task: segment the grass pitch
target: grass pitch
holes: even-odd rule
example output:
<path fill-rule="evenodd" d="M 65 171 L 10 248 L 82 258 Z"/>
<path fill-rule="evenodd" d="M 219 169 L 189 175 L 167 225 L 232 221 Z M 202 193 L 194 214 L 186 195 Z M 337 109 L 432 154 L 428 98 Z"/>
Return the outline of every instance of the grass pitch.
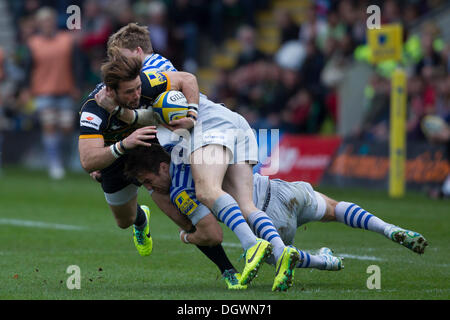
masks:
<path fill-rule="evenodd" d="M 145 190 L 140 191 L 139 202 L 152 207 L 151 226 L 154 248 L 150 257 L 140 257 L 134 247 L 130 229 L 122 230 L 117 227 L 105 201 L 100 185 L 92 180 L 87 174 L 71 174 L 61 182 L 50 181 L 44 172 L 27 171 L 17 168 L 6 168 L 0 178 L 0 299 L 121 299 L 212 300 L 339 299 L 449 299 L 450 233 L 450 202 L 430 200 L 420 193 L 408 193 L 404 199 L 398 200 L 389 199 L 385 192 L 362 190 L 317 189 L 336 199 L 355 202 L 384 220 L 421 233 L 427 238 L 429 245 L 424 255 L 420 256 L 378 234 L 348 227 L 338 223 L 311 223 L 298 230 L 295 243 L 299 248 L 314 251 L 325 245 L 332 248 L 335 254 L 345 256 L 343 271 L 334 272 L 297 268 L 294 285 L 287 293 L 271 293 L 274 270 L 272 266 L 264 265 L 248 289 L 244 291 L 228 291 L 217 269 L 195 246 L 182 244 L 178 237 L 178 228 L 161 212 L 155 208 Z M 224 227 L 224 247 L 235 267 L 242 271 L 244 261 L 237 261 L 242 252 L 234 234 Z M 366 272 L 370 265 L 377 265 L 381 272 L 381 289 L 367 289 L 367 281 L 371 274 Z M 72 265 L 79 266 L 81 273 L 80 289 L 69 290 L 66 283 L 71 274 L 67 273 L 67 268 Z"/>

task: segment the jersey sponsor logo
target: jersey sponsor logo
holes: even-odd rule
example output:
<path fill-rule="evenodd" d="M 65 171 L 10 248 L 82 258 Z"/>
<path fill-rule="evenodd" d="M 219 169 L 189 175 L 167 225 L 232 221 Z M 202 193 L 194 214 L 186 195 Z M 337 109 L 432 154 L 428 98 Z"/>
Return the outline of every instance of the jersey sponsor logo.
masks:
<path fill-rule="evenodd" d="M 193 213 L 198 206 L 189 196 L 186 191 L 183 191 L 179 193 L 179 194 L 175 199 L 175 204 L 178 208 L 182 214 L 184 214 L 188 216 Z"/>
<path fill-rule="evenodd" d="M 96 115 L 92 113 L 88 112 L 82 112 L 80 119 L 80 126 L 89 127 L 98 130 L 100 129 L 100 126 L 102 122 L 102 119 Z"/>
<path fill-rule="evenodd" d="M 144 73 L 147 77 L 152 87 L 155 87 L 159 85 L 163 84 L 167 82 L 167 78 L 162 73 L 151 71 L 144 71 Z"/>

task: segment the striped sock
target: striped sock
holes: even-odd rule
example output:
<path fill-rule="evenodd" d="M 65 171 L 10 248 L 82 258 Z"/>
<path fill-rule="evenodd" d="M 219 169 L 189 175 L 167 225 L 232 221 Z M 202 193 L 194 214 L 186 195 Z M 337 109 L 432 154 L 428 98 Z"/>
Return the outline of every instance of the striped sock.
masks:
<path fill-rule="evenodd" d="M 384 230 L 389 224 L 368 212 L 357 205 L 353 203 L 345 202 L 339 202 L 336 206 L 335 210 L 336 220 L 354 228 L 359 228 L 368 230 L 376 232 L 384 235 Z"/>
<path fill-rule="evenodd" d="M 212 211 L 216 217 L 230 228 L 236 235 L 240 241 L 244 250 L 248 249 L 257 243 L 256 237 L 245 220 L 237 203 L 229 194 L 221 195 L 215 202 Z"/>
<path fill-rule="evenodd" d="M 310 268 L 323 269 L 324 267 L 324 258 L 318 255 L 312 255 L 304 251 L 297 249 L 300 255 L 300 260 L 297 265 L 297 268 Z"/>
<path fill-rule="evenodd" d="M 285 245 L 282 240 L 271 219 L 265 212 L 261 211 L 257 211 L 250 214 L 248 218 L 249 225 L 251 226 L 257 236 L 271 243 L 273 247 L 273 253 L 276 260 L 281 256 L 284 249 Z"/>

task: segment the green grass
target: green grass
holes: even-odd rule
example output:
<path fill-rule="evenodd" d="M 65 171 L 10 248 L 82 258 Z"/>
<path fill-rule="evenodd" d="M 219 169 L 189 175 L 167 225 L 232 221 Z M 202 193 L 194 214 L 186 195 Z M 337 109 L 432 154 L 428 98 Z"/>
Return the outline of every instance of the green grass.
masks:
<path fill-rule="evenodd" d="M 50 181 L 43 172 L 27 171 L 17 168 L 6 168 L 0 178 L 0 227 L 0 299 L 157 299 L 178 300 L 219 299 L 223 300 L 310 299 L 448 299 L 450 295 L 449 267 L 450 263 L 450 237 L 448 228 L 450 219 L 450 201 L 432 201 L 419 193 L 410 193 L 402 200 L 389 199 L 384 192 L 359 189 L 318 189 L 335 199 L 355 202 L 384 220 L 423 233 L 430 243 L 425 254 L 420 256 L 372 232 L 355 229 L 336 223 L 312 223 L 298 229 L 295 243 L 300 248 L 313 251 L 325 245 L 348 257 L 344 260 L 345 270 L 332 272 L 307 269 L 297 270 L 294 285 L 287 293 L 271 293 L 274 270 L 272 266 L 264 265 L 248 290 L 236 292 L 227 290 L 217 268 L 193 246 L 182 244 L 178 238 L 178 229 L 165 215 L 155 208 L 145 190 L 140 191 L 139 201 L 152 207 L 151 228 L 155 249 L 150 257 L 140 257 L 134 247 L 130 229 L 122 230 L 117 227 L 105 201 L 101 187 L 86 174 L 72 174 L 60 182 Z M 244 261 L 238 261 L 241 251 L 237 245 L 237 237 L 224 227 L 224 247 L 234 265 L 242 271 Z M 12 219 L 78 226 L 81 230 L 63 230 L 12 225 L 4 219 Z M 374 264 L 381 268 L 381 290 L 369 290 L 366 285 L 367 267 Z M 81 270 L 81 290 L 69 290 L 66 285 L 69 275 L 66 270 L 69 265 L 78 265 Z"/>

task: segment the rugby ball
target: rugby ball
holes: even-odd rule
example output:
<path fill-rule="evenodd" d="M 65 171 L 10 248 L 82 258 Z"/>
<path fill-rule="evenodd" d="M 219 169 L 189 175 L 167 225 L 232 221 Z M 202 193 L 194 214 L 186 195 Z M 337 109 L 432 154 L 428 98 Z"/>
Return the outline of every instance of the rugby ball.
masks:
<path fill-rule="evenodd" d="M 187 100 L 182 92 L 174 90 L 170 90 L 162 93 L 156 99 L 152 107 L 155 113 L 163 123 L 168 124 L 173 120 L 177 120 L 186 116 L 188 109 L 188 105 Z"/>

